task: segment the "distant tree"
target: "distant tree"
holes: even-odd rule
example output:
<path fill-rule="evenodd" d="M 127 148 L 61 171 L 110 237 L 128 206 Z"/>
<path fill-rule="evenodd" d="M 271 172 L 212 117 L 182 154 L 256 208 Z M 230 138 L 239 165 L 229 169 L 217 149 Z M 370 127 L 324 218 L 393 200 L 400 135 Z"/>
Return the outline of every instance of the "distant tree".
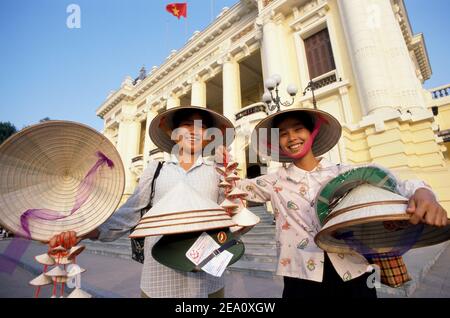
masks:
<path fill-rule="evenodd" d="M 17 132 L 17 130 L 15 126 L 9 122 L 0 122 L 0 144 L 1 144 L 12 135 Z"/>

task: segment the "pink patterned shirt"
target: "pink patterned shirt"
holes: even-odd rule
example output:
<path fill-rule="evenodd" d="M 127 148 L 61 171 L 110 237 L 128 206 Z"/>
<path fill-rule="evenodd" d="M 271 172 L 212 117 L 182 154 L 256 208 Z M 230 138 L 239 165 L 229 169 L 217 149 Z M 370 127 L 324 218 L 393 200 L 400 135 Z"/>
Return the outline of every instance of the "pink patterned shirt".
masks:
<path fill-rule="evenodd" d="M 286 167 L 281 167 L 276 172 L 258 177 L 254 179 L 246 179 L 238 182 L 239 188 L 248 193 L 248 200 L 256 202 L 264 202 L 271 201 L 276 222 L 276 239 L 278 260 L 277 269 L 277 275 L 304 279 L 318 282 L 322 282 L 323 276 L 324 252 L 314 243 L 314 237 L 322 227 L 315 212 L 314 202 L 320 188 L 339 174 L 356 166 L 335 165 L 324 158 L 319 158 L 320 162 L 316 168 L 309 172 L 301 169 L 291 163 Z M 327 253 L 337 272 L 345 282 L 360 276 L 371 269 L 366 259 L 358 254 L 343 254 Z M 406 180 L 398 183 L 398 192 L 408 198 L 413 195 L 416 189 L 423 187 L 429 188 L 425 183 L 419 180 Z"/>

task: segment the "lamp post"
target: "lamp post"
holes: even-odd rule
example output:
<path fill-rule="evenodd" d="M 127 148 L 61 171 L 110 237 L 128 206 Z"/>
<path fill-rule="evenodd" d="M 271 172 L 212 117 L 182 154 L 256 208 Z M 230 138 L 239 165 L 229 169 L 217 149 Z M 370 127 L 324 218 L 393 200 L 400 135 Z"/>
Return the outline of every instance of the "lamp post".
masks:
<path fill-rule="evenodd" d="M 265 80 L 264 84 L 267 91 L 262 95 L 262 100 L 266 105 L 268 110 L 272 112 L 276 109 L 279 113 L 281 106 L 286 106 L 284 107 L 290 106 L 294 103 L 294 99 L 298 91 L 297 87 L 293 84 L 289 84 L 287 87 L 287 93 L 293 98 L 290 102 L 288 101 L 282 102 L 279 93 L 279 84 L 281 83 L 281 79 L 280 75 L 276 74 Z"/>
<path fill-rule="evenodd" d="M 317 109 L 317 102 L 316 100 L 314 90 L 315 92 L 315 82 L 311 81 L 310 81 L 305 89 L 303 93 L 303 96 L 305 96 L 308 90 L 311 91 L 312 95 L 312 97 L 314 109 Z"/>

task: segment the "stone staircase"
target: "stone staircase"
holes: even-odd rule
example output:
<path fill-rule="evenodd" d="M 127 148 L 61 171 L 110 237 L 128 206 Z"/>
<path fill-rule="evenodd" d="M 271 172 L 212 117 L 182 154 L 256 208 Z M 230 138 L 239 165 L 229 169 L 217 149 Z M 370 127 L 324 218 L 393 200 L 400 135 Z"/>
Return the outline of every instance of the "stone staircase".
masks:
<path fill-rule="evenodd" d="M 252 230 L 241 237 L 245 245 L 245 253 L 240 260 L 228 268 L 229 271 L 240 272 L 253 276 L 271 278 L 275 275 L 277 261 L 275 235 L 275 225 L 272 224 L 273 216 L 267 212 L 265 206 L 248 208 L 254 213 L 260 217 L 261 222 L 255 226 Z"/>
<path fill-rule="evenodd" d="M 88 252 L 92 254 L 102 255 L 106 256 L 110 256 L 125 259 L 131 259 L 131 243 L 129 238 L 125 235 L 114 242 L 102 242 L 86 240 L 81 243 L 86 246 L 85 252 Z"/>
<path fill-rule="evenodd" d="M 258 277 L 273 277 L 277 261 L 275 237 L 275 227 L 272 223 L 273 218 L 271 214 L 267 213 L 265 206 L 248 208 L 261 218 L 261 222 L 257 225 L 249 232 L 241 238 L 245 245 L 245 254 L 240 260 L 228 268 L 229 271 L 241 272 Z M 86 247 L 86 252 L 94 254 L 116 257 L 126 259 L 131 259 L 131 246 L 130 240 L 126 235 L 113 242 L 99 242 L 87 240 L 82 242 Z"/>

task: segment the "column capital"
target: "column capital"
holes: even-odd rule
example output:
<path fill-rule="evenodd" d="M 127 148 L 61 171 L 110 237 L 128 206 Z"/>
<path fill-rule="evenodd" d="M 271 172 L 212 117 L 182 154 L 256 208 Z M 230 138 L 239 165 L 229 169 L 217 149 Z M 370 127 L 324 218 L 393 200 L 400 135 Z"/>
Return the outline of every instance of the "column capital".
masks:
<path fill-rule="evenodd" d="M 137 120 L 137 107 L 133 105 L 123 105 L 122 108 L 121 113 L 121 117 L 119 121 L 120 122 L 133 122 Z"/>
<path fill-rule="evenodd" d="M 194 75 L 187 80 L 187 83 L 191 85 L 195 82 L 204 82 L 203 77 L 197 74 Z"/>
<path fill-rule="evenodd" d="M 237 62 L 234 57 L 231 53 L 226 53 L 217 60 L 217 62 L 219 65 L 223 65 L 227 63 L 233 63 Z"/>

